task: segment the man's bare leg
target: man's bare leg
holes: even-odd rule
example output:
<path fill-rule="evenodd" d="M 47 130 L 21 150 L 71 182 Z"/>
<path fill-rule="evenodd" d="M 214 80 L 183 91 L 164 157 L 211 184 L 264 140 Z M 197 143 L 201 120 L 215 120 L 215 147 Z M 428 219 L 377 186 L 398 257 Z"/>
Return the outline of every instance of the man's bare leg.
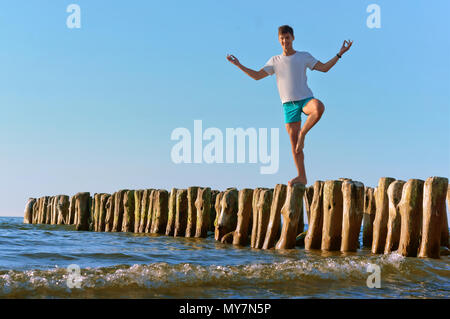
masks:
<path fill-rule="evenodd" d="M 323 104 L 320 100 L 316 99 L 312 99 L 303 107 L 303 112 L 308 115 L 307 119 L 302 127 L 299 132 L 297 143 L 295 149 L 296 152 L 300 152 L 304 146 L 304 141 L 305 137 L 308 132 L 320 119 L 325 109 Z"/>
<path fill-rule="evenodd" d="M 298 139 L 301 125 L 301 121 L 297 122 L 291 123 L 286 123 L 285 125 L 290 138 L 294 160 L 299 175 L 295 177 L 288 182 L 288 185 L 292 185 L 296 183 L 301 183 L 305 185 L 307 184 L 307 180 L 306 175 L 304 164 L 304 157 L 303 150 L 300 150 L 300 152 L 296 152 L 295 149 Z"/>

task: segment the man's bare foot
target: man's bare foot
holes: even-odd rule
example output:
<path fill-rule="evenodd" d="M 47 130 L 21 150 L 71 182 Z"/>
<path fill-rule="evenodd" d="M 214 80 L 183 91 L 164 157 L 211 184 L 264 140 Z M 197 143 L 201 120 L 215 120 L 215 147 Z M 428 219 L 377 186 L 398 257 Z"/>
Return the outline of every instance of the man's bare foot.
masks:
<path fill-rule="evenodd" d="M 301 133 L 300 133 L 298 137 L 298 138 L 295 151 L 297 153 L 301 151 L 304 147 L 304 143 L 305 135 Z"/>
<path fill-rule="evenodd" d="M 298 184 L 298 183 L 302 184 L 306 186 L 307 181 L 305 177 L 305 179 L 303 179 L 299 176 L 298 176 L 294 178 L 289 181 L 288 184 L 289 186 L 293 186 L 294 184 Z"/>

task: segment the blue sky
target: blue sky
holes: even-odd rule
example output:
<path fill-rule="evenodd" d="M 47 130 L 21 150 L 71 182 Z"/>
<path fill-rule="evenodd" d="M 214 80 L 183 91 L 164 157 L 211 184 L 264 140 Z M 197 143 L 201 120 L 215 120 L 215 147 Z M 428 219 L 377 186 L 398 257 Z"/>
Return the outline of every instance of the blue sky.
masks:
<path fill-rule="evenodd" d="M 375 187 L 380 177 L 387 176 L 405 180 L 433 176 L 449 176 L 450 67 L 449 63 L 450 40 L 447 20 L 450 9 L 449 1 L 282 1 L 190 1 L 35 1 L 17 0 L 0 2 L 0 36 L 3 43 L 0 50 L 0 147 L 0 216 L 22 216 L 27 198 L 86 191 L 111 193 L 122 188 L 128 189 L 185 187 L 197 185 L 221 189 L 229 187 L 273 187 L 278 183 L 287 183 L 296 173 L 274 75 L 256 82 L 226 60 L 227 53 L 233 54 L 247 67 L 259 70 L 269 58 L 282 52 L 277 36 L 277 27 L 287 23 L 295 29 L 294 49 L 308 52 L 324 63 L 337 54 L 344 38 L 355 40 L 351 49 L 328 74 L 308 70 L 308 83 L 316 98 L 322 99 L 326 109 L 322 119 L 310 132 L 305 141 L 305 162 L 308 182 L 349 177 Z M 180 126 L 192 131 L 195 119 L 202 119 L 203 128 L 216 127 L 225 132 L 225 128 L 280 128 L 280 167 L 277 174 L 263 175 L 259 173 L 260 164 L 174 164 L 169 154 L 175 142 L 170 139 L 171 131 Z M 368 29 L 366 7 L 374 2 L 381 7 L 381 29 Z M 73 2 L 81 7 L 81 29 L 68 29 L 66 8 Z"/>

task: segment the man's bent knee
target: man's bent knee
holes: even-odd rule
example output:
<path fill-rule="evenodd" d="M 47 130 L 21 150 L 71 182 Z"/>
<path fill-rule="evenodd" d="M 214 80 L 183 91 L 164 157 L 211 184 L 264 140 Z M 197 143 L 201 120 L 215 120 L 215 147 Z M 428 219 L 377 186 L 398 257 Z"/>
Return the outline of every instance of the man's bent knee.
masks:
<path fill-rule="evenodd" d="M 316 99 L 315 99 L 313 104 L 312 107 L 313 112 L 320 116 L 324 113 L 325 108 L 323 103 L 320 100 Z"/>
<path fill-rule="evenodd" d="M 306 107 L 304 109 L 304 113 L 308 115 L 313 114 L 320 116 L 324 113 L 325 108 L 323 103 L 320 100 L 316 99 L 312 99 L 312 100 L 308 102 Z"/>
<path fill-rule="evenodd" d="M 319 103 L 317 103 L 317 107 L 316 110 L 320 116 L 324 113 L 325 108 L 323 103 L 322 102 L 318 100 Z"/>

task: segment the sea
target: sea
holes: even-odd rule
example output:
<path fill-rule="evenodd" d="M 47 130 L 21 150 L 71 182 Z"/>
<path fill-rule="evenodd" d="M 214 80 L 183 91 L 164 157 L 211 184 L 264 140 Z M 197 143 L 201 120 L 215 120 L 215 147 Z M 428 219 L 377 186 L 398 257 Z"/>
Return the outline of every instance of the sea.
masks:
<path fill-rule="evenodd" d="M 215 241 L 211 232 L 206 239 L 184 238 L 146 234 L 76 231 L 73 225 L 40 225 L 24 224 L 22 217 L 0 217 L 0 298 L 221 298 L 390 298 L 450 298 L 450 259 L 448 255 L 437 259 L 404 257 L 395 253 L 374 255 L 367 249 L 363 248 L 354 253 L 307 251 L 300 247 L 289 250 L 265 250 L 234 246 Z"/>

